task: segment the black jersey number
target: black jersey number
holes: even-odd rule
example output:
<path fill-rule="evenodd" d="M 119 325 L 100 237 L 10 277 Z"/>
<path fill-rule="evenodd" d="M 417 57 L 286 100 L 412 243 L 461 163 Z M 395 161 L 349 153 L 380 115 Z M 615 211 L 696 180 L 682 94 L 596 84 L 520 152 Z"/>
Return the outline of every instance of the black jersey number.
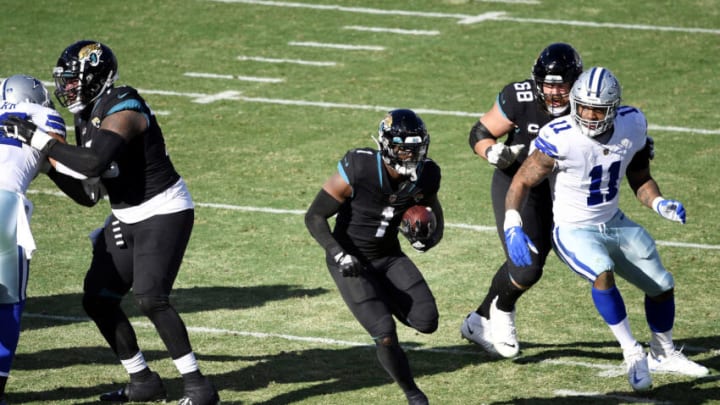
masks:
<path fill-rule="evenodd" d="M 514 87 L 516 91 L 516 95 L 518 102 L 530 102 L 534 100 L 534 96 L 531 84 L 528 82 L 521 82 L 516 84 L 515 82 Z"/>

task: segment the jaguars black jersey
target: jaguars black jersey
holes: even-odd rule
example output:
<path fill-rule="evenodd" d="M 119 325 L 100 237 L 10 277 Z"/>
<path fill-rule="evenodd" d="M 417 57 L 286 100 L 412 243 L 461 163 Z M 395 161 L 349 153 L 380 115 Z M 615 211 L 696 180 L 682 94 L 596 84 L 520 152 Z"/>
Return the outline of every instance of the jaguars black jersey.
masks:
<path fill-rule="evenodd" d="M 504 144 L 509 145 L 524 144 L 526 148 L 513 164 L 502 171 L 511 176 L 516 172 L 521 164 L 525 159 L 530 148 L 530 144 L 538 134 L 539 129 L 554 118 L 536 98 L 534 81 L 530 79 L 524 81 L 511 83 L 504 87 L 497 97 L 497 103 L 500 109 L 507 119 L 513 122 L 516 126 L 514 131 L 508 133 Z"/>
<path fill-rule="evenodd" d="M 78 146 L 91 148 L 102 143 L 100 131 L 101 122 L 105 117 L 123 110 L 132 110 L 143 114 L 149 122 L 145 132 L 134 137 L 126 146 L 123 152 L 113 158 L 119 169 L 119 177 L 101 179 L 106 189 L 112 208 L 123 208 L 139 205 L 165 190 L 178 181 L 180 177 L 166 152 L 166 148 L 162 132 L 154 115 L 144 100 L 133 87 L 121 86 L 110 89 L 102 94 L 89 113 L 80 114 L 75 116 L 76 138 Z"/>
<path fill-rule="evenodd" d="M 400 251 L 400 244 L 398 238 L 398 228 L 402 215 L 410 206 L 418 204 L 427 204 L 427 200 L 437 194 L 440 187 L 441 172 L 439 167 L 433 160 L 426 158 L 418 167 L 418 177 L 414 183 L 408 179 L 398 184 L 393 184 L 388 174 L 379 151 L 367 148 L 349 150 L 338 164 L 338 172 L 352 188 L 352 196 L 343 203 L 337 214 L 333 235 L 346 251 L 370 259 L 386 256 Z"/>

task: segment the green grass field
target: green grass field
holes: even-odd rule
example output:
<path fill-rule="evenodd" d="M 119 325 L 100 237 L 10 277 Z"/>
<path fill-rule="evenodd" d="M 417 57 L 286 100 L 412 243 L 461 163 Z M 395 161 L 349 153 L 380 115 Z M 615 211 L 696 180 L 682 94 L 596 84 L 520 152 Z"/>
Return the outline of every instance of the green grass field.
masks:
<path fill-rule="evenodd" d="M 202 368 L 218 386 L 224 404 L 403 404 L 405 398 L 377 363 L 371 341 L 341 301 L 325 268 L 323 253 L 304 227 L 302 214 L 347 148 L 375 145 L 370 138 L 387 108 L 409 107 L 421 113 L 433 138 L 429 154 L 443 167 L 442 199 L 447 225 L 443 243 L 426 254 L 409 253 L 423 271 L 437 299 L 441 315 L 439 331 L 424 336 L 400 325 L 399 332 L 418 382 L 434 404 L 563 404 L 597 403 L 720 404 L 720 319 L 716 277 L 720 264 L 719 200 L 720 112 L 720 4 L 715 0 L 608 1 L 305 0 L 301 2 L 172 0 L 93 2 L 58 0 L 4 1 L 0 78 L 23 72 L 51 83 L 51 69 L 64 47 L 79 39 L 96 39 L 109 45 L 119 58 L 120 82 L 137 87 L 159 115 L 173 162 L 187 181 L 197 205 L 195 230 L 172 298 L 185 321 Z M 713 370 L 704 380 L 657 374 L 653 390 L 641 396 L 632 392 L 625 378 L 620 349 L 592 305 L 588 285 L 551 256 L 542 281 L 519 301 L 517 322 L 523 353 L 515 361 L 491 359 L 459 337 L 459 327 L 465 315 L 477 306 L 503 256 L 497 235 L 486 227 L 494 226 L 489 193 L 491 168 L 472 154 L 466 142 L 469 129 L 506 83 L 528 77 L 538 51 L 556 40 L 572 43 L 582 55 L 586 66 L 603 65 L 613 70 L 623 86 L 625 103 L 640 107 L 646 114 L 657 149 L 652 171 L 666 196 L 684 201 L 689 215 L 686 226 L 670 223 L 639 204 L 625 184 L 621 203 L 626 213 L 655 235 L 664 262 L 676 278 L 677 316 L 674 338 L 691 358 Z M 46 177 L 35 180 L 29 195 L 36 207 L 32 225 L 37 243 L 20 346 L 8 386 L 10 404 L 93 404 L 99 394 L 125 383 L 127 376 L 80 305 L 83 277 L 91 256 L 87 234 L 101 224 L 109 210 L 107 202 L 88 210 L 61 196 Z M 181 397 L 182 381 L 150 323 L 126 300 L 145 356 L 166 381 L 171 400 Z M 620 280 L 635 336 L 641 341 L 649 339 L 640 292 Z"/>

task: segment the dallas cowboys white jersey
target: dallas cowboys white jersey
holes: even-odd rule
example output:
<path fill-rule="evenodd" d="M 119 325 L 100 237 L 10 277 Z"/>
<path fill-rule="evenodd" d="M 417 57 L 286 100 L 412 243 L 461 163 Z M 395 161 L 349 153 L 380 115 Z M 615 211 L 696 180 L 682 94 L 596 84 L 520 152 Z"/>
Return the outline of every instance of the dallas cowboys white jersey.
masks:
<path fill-rule="evenodd" d="M 2 167 L 2 176 L 0 176 L 0 189 L 24 194 L 27 190 L 31 181 L 38 173 L 42 163 L 47 159 L 40 152 L 16 139 L 7 137 L 0 129 L 0 167 Z M 11 103 L 0 100 L 0 123 L 12 115 L 31 120 L 42 130 L 46 132 L 53 132 L 65 137 L 65 122 L 59 113 L 53 109 L 30 103 Z"/>
<path fill-rule="evenodd" d="M 634 155 L 645 147 L 647 136 L 647 124 L 644 114 L 636 108 L 629 106 L 622 106 L 618 109 L 614 124 L 614 132 L 609 140 L 604 144 L 581 133 L 578 125 L 570 115 L 555 119 L 543 127 L 534 142 L 531 150 L 538 149 L 556 160 L 555 168 L 549 179 L 553 190 L 553 208 L 554 220 L 557 225 L 599 225 L 610 221 L 618 211 L 620 184 Z"/>

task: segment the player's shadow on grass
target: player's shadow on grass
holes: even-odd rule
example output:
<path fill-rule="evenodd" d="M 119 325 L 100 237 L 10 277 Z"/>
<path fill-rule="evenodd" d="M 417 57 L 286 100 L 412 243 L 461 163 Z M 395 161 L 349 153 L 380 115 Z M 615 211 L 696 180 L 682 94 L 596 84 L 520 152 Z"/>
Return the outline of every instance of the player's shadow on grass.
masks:
<path fill-rule="evenodd" d="M 324 288 L 306 288 L 296 285 L 277 284 L 246 287 L 232 287 L 208 286 L 173 289 L 170 298 L 171 302 L 180 314 L 186 314 L 220 309 L 239 310 L 262 306 L 270 302 L 294 298 L 318 296 L 330 292 Z M 82 306 L 82 293 L 76 293 L 36 297 L 29 297 L 24 311 L 31 317 L 36 318 L 34 322 L 24 322 L 23 329 L 28 330 L 43 328 L 56 325 L 60 323 L 71 323 L 88 320 Z M 123 299 L 123 307 L 129 317 L 143 317 L 133 302 L 133 297 L 131 293 Z"/>
<path fill-rule="evenodd" d="M 687 377 L 678 377 L 681 381 L 662 385 L 643 393 L 634 393 L 628 385 L 628 391 L 622 392 L 592 393 L 583 393 L 581 389 L 577 389 L 575 393 L 569 392 L 561 396 L 551 397 L 538 397 L 516 398 L 506 401 L 492 402 L 488 405 L 577 405 L 594 404 L 609 405 L 633 403 L 647 403 L 690 404 L 697 405 L 715 403 L 720 399 L 720 376 L 715 375 L 691 380 Z"/>
<path fill-rule="evenodd" d="M 280 384 L 302 384 L 303 387 L 279 394 L 269 399 L 256 403 L 261 405 L 286 404 L 302 401 L 322 403 L 324 395 L 358 390 L 385 385 L 392 385 L 392 396 L 387 401 L 401 403 L 406 400 L 401 390 L 385 372 L 377 359 L 374 345 L 336 349 L 323 348 L 284 352 L 266 356 L 239 356 L 237 360 L 254 363 L 231 372 L 213 376 L 213 382 L 229 391 L 249 392 Z M 415 378 L 455 371 L 470 365 L 497 360 L 486 356 L 466 355 L 453 355 L 452 361 L 448 361 L 448 352 L 466 351 L 467 345 L 437 348 L 432 351 L 416 350 L 406 350 Z"/>
<path fill-rule="evenodd" d="M 592 360 L 605 360 L 622 362 L 622 352 L 616 340 L 599 342 L 579 342 L 557 343 L 542 343 L 522 342 L 523 351 L 522 355 L 513 361 L 519 364 L 538 363 L 548 360 L 556 360 L 564 358 L 574 358 L 585 357 Z M 684 348 L 683 352 L 690 357 L 705 352 L 716 351 L 720 349 L 720 336 L 709 336 L 705 337 L 696 337 L 685 339 L 675 339 L 676 348 Z M 720 355 L 702 362 L 706 367 L 720 370 Z"/>
<path fill-rule="evenodd" d="M 205 365 L 204 370 L 219 390 L 229 392 L 250 392 L 282 384 L 301 384 L 305 387 L 278 394 L 272 398 L 257 404 L 286 404 L 315 398 L 321 404 L 323 395 L 357 390 L 391 384 L 396 396 L 392 402 L 404 402 L 404 397 L 401 391 L 383 370 L 376 358 L 374 345 L 347 348 L 323 348 L 283 352 L 275 354 L 252 356 L 228 354 L 222 355 L 197 355 L 200 362 Z M 20 354 L 15 360 L 15 368 L 19 370 L 35 370 L 60 369 L 71 366 L 116 365 L 117 361 L 109 349 L 101 346 L 88 347 L 72 347 Z M 117 389 L 127 380 L 113 381 L 108 376 L 107 383 L 91 386 L 78 386 L 70 380 L 60 389 L 49 389 L 45 391 L 11 392 L 12 403 L 20 404 L 36 401 L 70 401 L 77 404 L 94 403 L 99 394 Z M 436 348 L 435 352 L 412 350 L 407 351 L 415 377 L 445 373 L 471 365 L 494 360 L 485 356 L 465 355 L 455 355 L 452 362 L 447 361 L 448 351 L 464 350 L 467 346 Z M 170 400 L 176 400 L 182 395 L 182 379 L 174 370 L 170 373 L 161 372 Z M 226 373 L 212 374 L 210 365 L 216 362 L 238 362 L 237 369 Z M 170 361 L 164 351 L 150 350 L 143 352 L 148 361 Z M 223 404 L 239 404 L 240 402 L 223 399 Z"/>

